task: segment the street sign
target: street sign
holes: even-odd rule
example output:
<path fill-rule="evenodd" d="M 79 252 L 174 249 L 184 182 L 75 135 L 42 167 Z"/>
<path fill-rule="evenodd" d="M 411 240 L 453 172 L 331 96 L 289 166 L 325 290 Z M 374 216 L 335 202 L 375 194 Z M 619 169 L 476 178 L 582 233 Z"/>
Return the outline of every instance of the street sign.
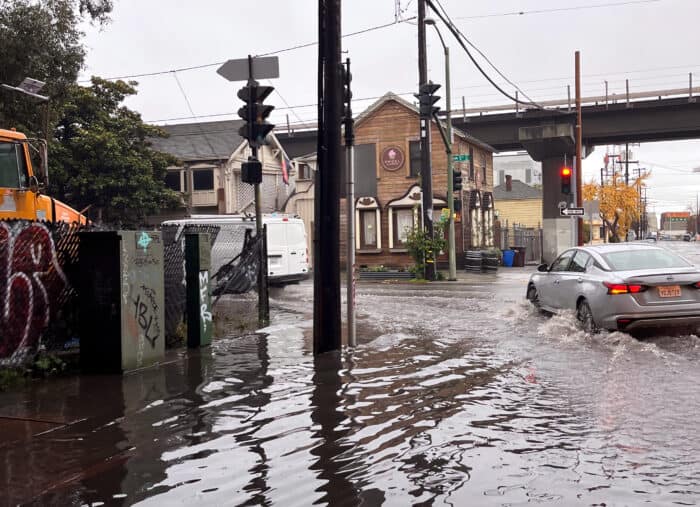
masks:
<path fill-rule="evenodd" d="M 277 56 L 259 57 L 252 58 L 252 65 L 249 62 L 249 58 L 235 59 L 229 60 L 217 69 L 217 73 L 230 81 L 246 81 L 250 79 L 254 79 L 279 78 L 279 61 Z M 252 76 L 250 76 L 252 67 Z"/>
<path fill-rule="evenodd" d="M 582 207 L 572 207 L 570 208 L 564 208 L 560 209 L 560 214 L 563 216 L 584 216 L 586 210 Z"/>
<path fill-rule="evenodd" d="M 468 154 L 455 154 L 457 155 L 453 155 L 453 161 L 456 162 L 462 162 L 470 160 L 470 155 Z"/>

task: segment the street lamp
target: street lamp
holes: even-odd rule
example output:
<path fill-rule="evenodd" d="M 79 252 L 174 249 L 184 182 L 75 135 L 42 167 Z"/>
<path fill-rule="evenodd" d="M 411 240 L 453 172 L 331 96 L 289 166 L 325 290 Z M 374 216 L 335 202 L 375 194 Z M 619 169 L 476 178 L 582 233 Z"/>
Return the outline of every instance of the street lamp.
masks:
<path fill-rule="evenodd" d="M 38 93 L 44 87 L 46 83 L 29 77 L 27 77 L 17 86 L 12 86 L 4 83 L 0 83 L 3 88 L 21 93 L 29 96 L 40 102 L 44 102 L 44 108 L 42 122 L 42 128 L 45 140 L 38 140 L 41 152 L 41 161 L 44 183 L 48 186 L 48 160 L 47 155 L 49 135 L 49 97 Z"/>
<path fill-rule="evenodd" d="M 449 269 L 448 280 L 456 281 L 455 236 L 454 211 L 453 186 L 452 149 L 451 97 L 450 86 L 449 55 L 449 48 L 446 44 L 438 28 L 435 20 L 427 17 L 424 21 L 425 25 L 434 26 L 444 50 L 445 60 L 446 105 L 447 141 L 450 144 L 447 150 L 447 200 L 449 209 L 448 232 L 448 257 Z"/>

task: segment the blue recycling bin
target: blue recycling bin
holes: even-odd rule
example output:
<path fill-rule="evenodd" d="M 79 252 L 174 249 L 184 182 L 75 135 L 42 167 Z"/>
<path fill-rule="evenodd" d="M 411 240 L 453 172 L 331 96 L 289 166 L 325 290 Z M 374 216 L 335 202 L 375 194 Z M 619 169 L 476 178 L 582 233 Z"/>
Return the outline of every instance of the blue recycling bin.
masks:
<path fill-rule="evenodd" d="M 512 267 L 515 255 L 515 254 L 514 250 L 503 250 L 503 265 L 506 267 Z"/>

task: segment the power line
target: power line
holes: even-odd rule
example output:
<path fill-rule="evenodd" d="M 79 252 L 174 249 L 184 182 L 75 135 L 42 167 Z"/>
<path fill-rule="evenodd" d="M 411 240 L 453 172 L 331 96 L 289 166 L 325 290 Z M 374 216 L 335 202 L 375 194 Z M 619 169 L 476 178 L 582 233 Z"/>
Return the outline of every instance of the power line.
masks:
<path fill-rule="evenodd" d="M 114 77 L 102 78 L 106 80 L 119 80 L 154 76 L 177 72 L 181 72 L 206 68 L 223 65 L 224 61 L 209 63 L 175 69 L 136 74 L 126 75 Z M 354 32 L 342 35 L 342 39 L 355 36 L 407 22 L 416 19 L 416 15 L 412 17 L 401 19 L 388 23 L 371 27 Z M 317 41 L 297 45 L 270 52 L 255 55 L 255 57 L 271 56 L 295 50 L 318 45 Z M 90 80 L 80 80 L 79 83 L 90 82 Z"/>
<path fill-rule="evenodd" d="M 435 6 L 431 0 L 426 0 L 427 3 L 433 11 L 443 22 L 457 40 L 460 45 L 465 51 L 473 63 L 484 77 L 502 94 L 509 99 L 517 103 L 525 105 L 531 105 L 543 110 L 544 108 L 530 100 L 530 102 L 524 102 L 511 95 L 505 91 L 486 73 L 473 56 L 465 44 L 462 38 L 471 44 L 468 40 L 454 25 L 445 12 L 444 16 Z M 499 71 L 500 76 L 504 77 Z M 511 84 L 512 84 L 509 80 L 505 79 Z M 520 89 L 516 86 L 518 90 Z"/>
<path fill-rule="evenodd" d="M 172 74 L 181 92 L 189 110 L 192 115 L 196 117 L 190 102 L 184 89 L 178 77 L 176 72 L 173 72 Z M 217 156 L 217 154 L 205 132 L 202 132 L 204 136 L 205 140 L 211 151 L 213 155 Z M 200 126 L 200 130 L 202 130 L 201 125 Z"/>
<path fill-rule="evenodd" d="M 558 8 L 522 11 L 517 11 L 479 15 L 456 17 L 456 20 L 477 19 L 512 16 L 518 16 L 532 14 L 541 14 L 566 11 L 571 11 L 592 9 L 610 7 L 654 3 L 662 0 L 634 0 L 636 1 L 631 1 L 608 3 L 603 4 L 585 5 Z"/>

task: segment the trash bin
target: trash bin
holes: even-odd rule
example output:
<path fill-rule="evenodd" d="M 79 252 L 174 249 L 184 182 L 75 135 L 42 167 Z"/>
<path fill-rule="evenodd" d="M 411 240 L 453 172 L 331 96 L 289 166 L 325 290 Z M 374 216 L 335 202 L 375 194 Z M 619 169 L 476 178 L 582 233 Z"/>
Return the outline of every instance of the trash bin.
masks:
<path fill-rule="evenodd" d="M 503 265 L 506 267 L 512 267 L 514 259 L 515 253 L 513 250 L 503 250 Z"/>
<path fill-rule="evenodd" d="M 525 265 L 526 251 L 526 247 L 522 246 L 516 246 L 518 247 L 513 247 L 514 253 L 513 267 L 524 267 Z"/>

